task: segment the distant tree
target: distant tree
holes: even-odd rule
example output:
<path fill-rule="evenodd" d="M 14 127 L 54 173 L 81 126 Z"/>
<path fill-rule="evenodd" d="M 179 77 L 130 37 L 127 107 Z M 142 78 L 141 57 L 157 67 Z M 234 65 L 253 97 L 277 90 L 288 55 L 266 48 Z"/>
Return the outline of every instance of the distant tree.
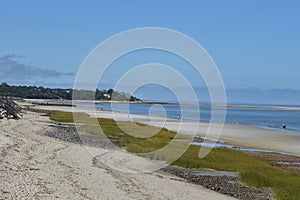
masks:
<path fill-rule="evenodd" d="M 107 94 L 112 95 L 114 91 L 112 90 L 114 89 L 109 89 L 107 92 Z"/>
<path fill-rule="evenodd" d="M 7 96 L 24 98 L 47 99 L 66 99 L 71 100 L 74 92 L 77 99 L 83 100 L 87 100 L 93 98 L 97 100 L 111 100 L 112 95 L 118 100 L 124 101 L 125 100 L 136 100 L 137 98 L 125 93 L 115 91 L 112 89 L 107 90 L 109 91 L 96 89 L 96 92 L 88 90 L 79 90 L 67 89 L 55 88 L 57 89 L 32 86 L 11 86 L 6 83 L 2 83 L 0 86 L 0 96 Z"/>

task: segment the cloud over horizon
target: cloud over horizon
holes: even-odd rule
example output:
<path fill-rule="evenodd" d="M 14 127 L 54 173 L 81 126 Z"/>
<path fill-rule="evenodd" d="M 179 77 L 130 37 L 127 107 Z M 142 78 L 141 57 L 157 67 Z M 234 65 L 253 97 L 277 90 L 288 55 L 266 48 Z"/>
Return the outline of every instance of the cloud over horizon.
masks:
<path fill-rule="evenodd" d="M 44 81 L 49 79 L 49 81 L 64 76 L 74 77 L 74 73 L 68 73 L 60 72 L 55 70 L 39 68 L 40 67 L 34 67 L 19 63 L 15 60 L 16 56 L 12 54 L 10 55 L 6 55 L 2 57 L 0 55 L 0 81 L 13 83 L 24 82 L 24 81 L 30 83 L 30 82 L 34 83 L 36 81 L 42 80 Z"/>

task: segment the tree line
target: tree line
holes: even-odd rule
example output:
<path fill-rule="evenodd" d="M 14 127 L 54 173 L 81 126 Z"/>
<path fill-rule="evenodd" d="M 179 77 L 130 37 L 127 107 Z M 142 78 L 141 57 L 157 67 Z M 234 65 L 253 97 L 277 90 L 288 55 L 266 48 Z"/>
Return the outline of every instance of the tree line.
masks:
<path fill-rule="evenodd" d="M 75 90 L 71 89 L 53 88 L 47 88 L 39 86 L 17 86 L 9 85 L 6 83 L 2 83 L 0 86 L 0 95 L 8 97 L 15 97 L 31 99 L 62 99 L 71 100 L 74 93 L 74 97 L 78 100 L 89 100 L 92 98 L 96 100 L 107 100 L 130 101 L 141 101 L 141 100 L 127 93 L 115 91 L 112 89 L 106 90 L 102 90 L 96 89 L 96 91 L 86 90 Z"/>

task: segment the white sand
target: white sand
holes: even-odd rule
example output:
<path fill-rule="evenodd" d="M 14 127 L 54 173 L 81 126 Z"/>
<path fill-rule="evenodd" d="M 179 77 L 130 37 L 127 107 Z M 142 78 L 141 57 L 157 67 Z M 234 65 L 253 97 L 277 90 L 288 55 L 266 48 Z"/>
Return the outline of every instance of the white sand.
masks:
<path fill-rule="evenodd" d="M 219 139 L 226 141 L 226 143 L 240 147 L 263 149 L 277 151 L 287 152 L 289 153 L 300 154 L 300 133 L 290 132 L 282 132 L 273 130 L 269 130 L 261 128 L 246 125 L 234 124 L 225 124 Z M 114 118 L 118 120 L 126 120 L 130 119 L 136 121 L 140 121 L 145 123 L 149 123 L 149 116 L 137 115 L 129 115 L 122 113 L 115 113 L 114 115 L 110 112 L 97 110 L 96 113 L 93 109 L 86 107 L 74 107 L 72 111 L 78 112 L 85 112 L 93 117 Z M 191 135 L 191 133 L 197 130 L 197 135 L 204 136 L 206 135 L 209 124 L 204 122 L 198 123 L 190 121 L 183 121 L 181 127 L 180 134 Z M 180 124 L 178 120 L 170 119 L 163 123 L 163 118 L 156 117 L 152 117 L 152 121 L 151 124 L 160 127 L 164 126 L 166 128 L 170 130 L 178 131 Z M 55 110 L 67 111 L 71 112 L 72 108 L 71 107 L 51 106 L 37 106 L 36 108 L 42 109 Z M 215 132 L 213 127 L 212 130 L 212 134 L 207 136 L 213 138 L 218 138 L 218 132 Z"/>
<path fill-rule="evenodd" d="M 7 137 L 5 136 L 0 135 L 0 148 L 5 146 L 8 145 L 12 144 L 11 140 Z"/>
<path fill-rule="evenodd" d="M 1 182 L 0 191 L 0 199 L 106 199 L 194 199 L 208 199 L 212 200 L 233 199 L 231 198 L 203 188 L 203 187 L 186 182 L 181 179 L 157 173 L 137 174 L 129 174 L 120 172 L 103 165 L 99 162 L 94 163 L 93 158 L 84 146 L 68 143 L 41 135 L 43 132 L 51 130 L 49 126 L 50 122 L 47 117 L 43 117 L 36 113 L 27 113 L 22 120 L 2 120 L 0 123 L 0 138 L 9 138 L 10 144 L 0 147 L 0 178 Z M 109 113 L 101 113 L 106 116 Z M 60 110 L 64 109 L 59 106 Z M 70 108 L 63 108 L 69 110 Z"/>

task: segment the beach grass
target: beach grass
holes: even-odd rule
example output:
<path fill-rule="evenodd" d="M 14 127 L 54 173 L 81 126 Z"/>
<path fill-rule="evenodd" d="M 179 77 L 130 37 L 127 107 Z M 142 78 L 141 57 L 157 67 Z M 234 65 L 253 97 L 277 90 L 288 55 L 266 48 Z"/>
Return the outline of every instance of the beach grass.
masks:
<path fill-rule="evenodd" d="M 69 112 L 55 111 L 56 110 L 47 112 L 47 114 L 51 120 L 61 122 L 70 123 L 74 123 L 73 113 Z M 79 116 L 77 117 L 83 118 L 81 119 L 88 119 L 89 116 L 87 114 L 83 113 L 77 113 L 75 114 Z M 86 121 L 88 120 L 84 120 Z"/>
<path fill-rule="evenodd" d="M 200 146 L 190 146 L 186 152 L 177 160 L 171 165 L 191 169 L 197 169 L 201 170 L 206 169 L 210 169 L 233 172 L 239 172 L 241 181 L 247 185 L 257 187 L 266 187 L 273 188 L 276 199 L 285 200 L 285 199 L 292 200 L 300 199 L 300 174 L 296 174 L 285 171 L 273 164 L 261 158 L 255 156 L 251 156 L 241 151 L 233 150 L 225 148 L 219 148 L 213 149 L 205 158 L 199 159 L 199 154 Z M 155 135 L 148 138 L 138 138 L 128 134 L 121 130 L 118 125 L 130 127 L 132 122 L 116 122 L 112 119 L 107 119 L 99 118 L 98 121 L 104 134 L 111 137 L 119 138 L 123 146 L 127 151 L 135 153 L 141 153 L 152 152 L 161 148 L 170 143 L 171 140 L 175 137 L 176 133 L 163 128 Z M 49 114 L 50 119 L 62 122 L 74 122 L 72 113 L 69 113 L 57 111 L 51 111 Z M 82 127 L 86 132 L 93 134 L 97 134 L 97 128 L 98 124 L 90 123 L 86 114 L 80 114 L 83 125 Z M 135 125 L 144 126 L 143 124 L 135 123 Z"/>
<path fill-rule="evenodd" d="M 155 151 L 165 146 L 175 137 L 176 133 L 168 130 L 164 128 L 162 129 L 155 127 L 149 127 L 153 130 L 157 132 L 154 136 L 145 138 L 138 137 L 134 137 L 135 134 L 130 135 L 124 132 L 120 127 L 126 130 L 130 130 L 137 126 L 146 126 L 143 124 L 131 122 L 118 122 L 118 124 L 113 120 L 111 119 L 99 118 L 98 121 L 105 135 L 112 137 L 122 137 L 121 141 L 126 150 L 133 153 L 146 153 Z M 147 133 L 141 132 L 137 135 L 143 136 L 147 136 Z"/>

